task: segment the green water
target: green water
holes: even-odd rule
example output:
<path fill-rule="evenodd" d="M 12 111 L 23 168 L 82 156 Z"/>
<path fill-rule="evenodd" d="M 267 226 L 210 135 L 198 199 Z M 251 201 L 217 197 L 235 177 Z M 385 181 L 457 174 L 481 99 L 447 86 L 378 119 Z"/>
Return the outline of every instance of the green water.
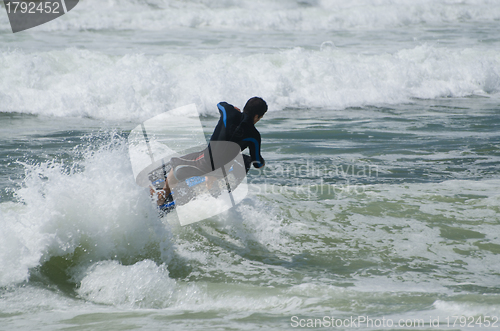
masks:
<path fill-rule="evenodd" d="M 133 124 L 125 122 L 112 124 L 89 120 L 73 130 L 71 120 L 47 120 L 40 116 L 2 115 L 12 129 L 1 137 L 7 148 L 2 150 L 3 187 L 2 218 L 8 233 L 23 233 L 23 239 L 7 241 L 3 248 L 29 265 L 29 253 L 19 253 L 20 244 L 32 254 L 40 248 L 40 262 L 28 268 L 29 281 L 1 288 L 1 323 L 22 328 L 37 319 L 40 329 L 111 330 L 174 327 L 181 330 L 203 327 L 228 330 L 261 328 L 284 329 L 306 326 L 313 321 L 325 328 L 337 319 L 350 320 L 348 328 L 405 329 L 397 323 L 425 322 L 420 328 L 440 327 L 454 329 L 464 328 L 457 316 L 493 323 L 500 307 L 498 276 L 500 188 L 497 165 L 500 154 L 498 130 L 500 112 L 485 98 L 418 103 L 390 108 L 370 107 L 340 111 L 292 109 L 268 114 L 260 126 L 267 165 L 266 171 L 252 170 L 249 174 L 250 193 L 234 210 L 183 228 L 157 216 L 151 204 L 137 204 L 148 200 L 147 193 L 132 183 L 125 138 Z M 74 190 L 98 186 L 103 196 L 81 195 L 77 201 L 69 199 Z M 209 116 L 201 118 L 207 134 L 217 119 Z M 125 180 L 120 185 L 107 178 L 115 175 Z M 33 128 L 20 135 L 15 127 Z M 474 328 L 488 329 L 483 323 Z M 118 190 L 122 199 L 114 199 Z"/>

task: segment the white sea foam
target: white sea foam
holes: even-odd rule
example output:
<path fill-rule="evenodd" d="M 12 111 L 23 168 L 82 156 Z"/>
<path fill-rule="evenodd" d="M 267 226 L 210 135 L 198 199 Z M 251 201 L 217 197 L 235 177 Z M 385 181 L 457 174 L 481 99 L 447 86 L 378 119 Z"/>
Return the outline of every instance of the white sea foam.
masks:
<path fill-rule="evenodd" d="M 299 254 L 302 250 L 314 252 L 317 260 L 343 259 L 350 256 L 378 263 L 377 272 L 384 270 L 384 262 L 402 260 L 401 268 L 428 269 L 428 272 L 384 274 L 384 282 L 395 282 L 392 287 L 409 289 L 408 284 L 415 284 L 415 289 L 423 282 L 427 282 L 436 289 L 448 286 L 457 286 L 457 282 L 475 282 L 494 287 L 499 270 L 495 250 L 498 245 L 496 230 L 498 222 L 498 189 L 500 185 L 498 180 L 467 181 L 463 180 L 451 180 L 439 183 L 385 184 L 361 186 L 359 191 L 347 192 L 340 196 L 324 194 L 321 199 L 316 200 L 317 193 L 308 194 L 306 189 L 294 194 L 294 187 L 279 191 L 269 187 L 261 190 L 266 198 L 279 206 L 289 224 L 282 231 L 282 235 L 287 236 L 291 242 L 299 242 L 303 236 L 310 239 L 298 246 L 289 244 L 286 249 L 291 254 Z M 361 276 L 355 276 L 357 289 L 374 291 L 374 283 L 381 284 L 381 279 L 375 280 Z M 458 274 L 449 280 L 441 279 L 442 274 L 451 274 L 457 269 L 467 271 Z"/>
<path fill-rule="evenodd" d="M 416 24 L 438 24 L 454 22 L 493 22 L 500 18 L 500 7 L 495 0 L 469 0 L 465 1 L 451 0 L 360 0 L 352 1 L 330 0 L 281 1 L 274 0 L 260 1 L 246 0 L 242 1 L 174 0 L 150 0 L 146 1 L 128 0 L 81 0 L 77 7 L 63 17 L 38 27 L 37 31 L 94 30 L 162 30 L 182 27 L 197 28 L 208 28 L 238 30 L 253 30 L 304 31 L 398 27 Z M 0 29 L 9 29 L 7 15 L 0 15 Z"/>
<path fill-rule="evenodd" d="M 130 266 L 124 266 L 115 261 L 108 261 L 98 262 L 87 271 L 78 290 L 79 295 L 87 300 L 97 303 L 121 306 L 153 308 L 162 308 L 168 305 L 174 293 L 176 282 L 168 277 L 169 273 L 165 265 L 158 265 L 150 260 L 145 260 Z"/>
<path fill-rule="evenodd" d="M 76 155 L 75 168 L 57 161 L 26 166 L 26 180 L 16 194 L 21 201 L 0 203 L 0 313 L 10 329 L 98 328 L 109 329 L 119 325 L 158 329 L 171 322 L 180 330 L 201 326 L 208 328 L 273 328 L 278 329 L 293 315 L 373 313 L 398 318 L 437 315 L 498 315 L 498 220 L 500 201 L 498 180 L 485 179 L 419 183 L 392 183 L 392 175 L 354 192 L 341 191 L 342 196 L 259 190 L 258 197 L 250 195 L 240 206 L 210 220 L 170 230 L 161 222 L 145 191 L 134 184 L 126 150 L 119 139 L 114 144 Z M 468 0 L 240 1 L 82 0 L 73 11 L 59 19 L 19 34 L 11 35 L 6 14 L 0 15 L 1 50 L 0 55 L 0 111 L 63 117 L 86 117 L 140 122 L 169 109 L 195 102 L 202 113 L 217 115 L 216 103 L 225 100 L 240 107 L 252 95 L 264 96 L 273 112 L 290 107 L 316 107 L 329 111 L 367 105 L 396 105 L 393 116 L 412 114 L 419 120 L 421 108 L 435 101 L 404 105 L 416 98 L 481 96 L 492 100 L 474 98 L 446 101 L 455 110 L 438 118 L 444 130 L 421 129 L 415 120 L 383 123 L 388 111 L 342 110 L 328 117 L 342 129 L 359 124 L 370 131 L 406 134 L 448 138 L 466 137 L 458 152 L 415 144 L 403 153 L 384 154 L 388 136 L 376 151 L 384 161 L 379 173 L 389 176 L 389 165 L 419 170 L 422 162 L 469 157 L 479 160 L 469 167 L 487 169 L 488 178 L 494 178 L 495 148 L 489 143 L 472 146 L 472 138 L 496 142 L 492 127 L 487 133 L 478 129 L 460 130 L 446 120 L 466 112 L 458 125 L 480 113 L 492 119 L 500 92 L 500 59 L 496 34 L 500 6 L 497 0 Z M 355 140 L 310 141 L 303 150 L 278 148 L 271 158 L 279 161 L 317 155 L 314 147 L 334 148 L 342 160 L 368 158 L 363 151 L 353 151 Z M 39 267 L 57 263 L 62 255 L 77 265 L 68 271 L 81 301 L 53 288 L 53 279 L 40 286 Z M 271 124 L 273 132 L 289 131 L 288 122 L 303 130 L 306 140 L 311 127 L 324 124 L 318 118 L 308 119 Z M 424 110 L 430 119 L 443 110 Z M 18 286 L 32 275 L 34 281 Z M 176 30 L 187 34 L 172 38 Z M 53 130 L 42 123 L 42 132 Z M 123 48 L 115 52 L 111 48 L 118 44 Z M 422 127 L 433 121 L 423 118 Z M 175 254 L 170 238 L 175 238 Z"/>
<path fill-rule="evenodd" d="M 92 302 L 116 306 L 123 308 L 164 308 L 203 311 L 212 311 L 217 308 L 230 311 L 235 309 L 239 312 L 252 311 L 257 311 L 265 309 L 277 309 L 281 311 L 288 311 L 298 307 L 303 300 L 283 293 L 281 289 L 268 289 L 247 285 L 188 283 L 176 281 L 168 277 L 169 273 L 164 265 L 158 266 L 153 261 L 145 260 L 130 266 L 121 265 L 115 261 L 105 261 L 97 263 L 88 270 L 82 280 L 78 293 L 81 297 Z M 261 300 L 256 294 L 260 296 L 265 296 L 267 300 Z"/>
<path fill-rule="evenodd" d="M 433 304 L 434 308 L 439 312 L 445 321 L 450 321 L 450 324 L 454 324 L 457 326 L 469 325 L 474 325 L 474 323 L 470 324 L 470 317 L 464 322 L 464 318 L 460 319 L 461 316 L 474 317 L 483 316 L 490 322 L 489 325 L 498 325 L 498 314 L 500 310 L 500 305 L 492 300 L 485 300 L 487 303 L 480 299 L 478 294 L 477 300 L 470 300 L 467 302 L 461 302 L 438 300 Z M 474 285 L 472 282 L 467 285 Z M 463 313 L 467 311 L 467 315 Z M 480 319 L 476 319 L 473 321 L 477 321 Z M 494 302 L 487 302 L 492 301 Z"/>
<path fill-rule="evenodd" d="M 258 95 L 268 101 L 271 111 L 292 107 L 316 107 L 330 109 L 338 109 L 357 106 L 395 104 L 409 102 L 414 98 L 464 97 L 472 95 L 497 96 L 500 91 L 500 56 L 498 52 L 469 49 L 455 50 L 423 45 L 393 53 L 373 54 L 358 54 L 335 48 L 315 51 L 296 48 L 273 54 L 257 54 L 242 56 L 227 54 L 210 55 L 197 58 L 186 55 L 168 54 L 150 57 L 143 55 L 110 56 L 97 52 L 71 49 L 30 54 L 19 51 L 5 51 L 0 54 L 1 66 L 0 97 L 3 111 L 59 116 L 91 117 L 100 119 L 143 120 L 170 109 L 194 102 L 202 113 L 217 114 L 215 105 L 223 100 L 242 106 L 249 97 Z"/>
<path fill-rule="evenodd" d="M 9 202 L 0 204 L 2 227 L 0 231 L 0 286 L 21 282 L 28 279 L 30 268 L 36 267 L 56 256 L 68 256 L 73 259 L 76 266 L 74 278 L 78 280 L 79 266 L 84 268 L 93 261 L 112 259 L 125 260 L 134 260 L 134 256 L 159 256 L 165 262 L 169 262 L 171 245 L 169 233 L 161 221 L 146 192 L 134 183 L 124 143 L 104 147 L 98 150 L 83 152 L 83 161 L 74 163 L 80 170 L 73 166 L 69 169 L 59 162 L 49 162 L 33 165 L 26 165 L 26 176 L 22 187 L 15 191 L 20 203 Z"/>

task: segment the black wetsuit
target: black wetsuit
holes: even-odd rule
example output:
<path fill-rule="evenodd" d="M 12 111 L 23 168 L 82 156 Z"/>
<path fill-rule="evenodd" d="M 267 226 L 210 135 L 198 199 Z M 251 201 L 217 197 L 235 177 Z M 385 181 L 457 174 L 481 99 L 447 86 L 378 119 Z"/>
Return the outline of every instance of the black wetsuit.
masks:
<path fill-rule="evenodd" d="M 215 170 L 234 160 L 238 153 L 248 147 L 250 151 L 250 157 L 243 155 L 247 172 L 252 164 L 257 168 L 264 166 L 265 162 L 260 153 L 261 137 L 253 122 L 253 118 L 246 114 L 239 111 L 226 102 L 222 102 L 217 105 L 220 115 L 219 121 L 211 137 L 209 145 L 203 151 L 193 153 L 177 158 L 171 159 L 175 177 L 179 180 L 183 180 L 193 176 L 198 176 L 206 174 Z"/>

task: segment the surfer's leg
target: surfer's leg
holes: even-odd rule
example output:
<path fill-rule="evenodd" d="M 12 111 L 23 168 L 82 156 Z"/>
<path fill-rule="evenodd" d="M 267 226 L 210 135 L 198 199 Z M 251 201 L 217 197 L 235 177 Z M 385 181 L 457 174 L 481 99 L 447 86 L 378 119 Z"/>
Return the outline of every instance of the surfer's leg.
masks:
<path fill-rule="evenodd" d="M 177 178 L 174 175 L 173 169 L 172 169 L 167 176 L 167 178 L 165 178 L 165 183 L 163 187 L 163 189 L 165 192 L 166 196 L 168 196 L 171 192 L 171 187 L 174 187 L 178 182 Z"/>

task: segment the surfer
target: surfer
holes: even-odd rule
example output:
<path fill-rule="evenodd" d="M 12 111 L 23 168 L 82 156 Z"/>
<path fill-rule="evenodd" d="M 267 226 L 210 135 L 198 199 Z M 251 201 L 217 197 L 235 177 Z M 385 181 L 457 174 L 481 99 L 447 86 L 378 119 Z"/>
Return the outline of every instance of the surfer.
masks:
<path fill-rule="evenodd" d="M 157 203 L 159 206 L 164 204 L 166 200 L 172 201 L 171 189 L 179 182 L 191 177 L 205 175 L 225 165 L 233 160 L 240 151 L 249 148 L 250 156 L 243 155 L 247 172 L 252 163 L 256 169 L 264 166 L 265 162 L 260 153 L 261 139 L 259 131 L 255 128 L 255 124 L 261 119 L 267 111 L 268 107 L 265 101 L 259 97 L 253 97 L 248 100 L 243 109 L 243 112 L 238 108 L 225 102 L 220 102 L 217 106 L 220 114 L 220 118 L 214 130 L 207 148 L 199 152 L 191 153 L 177 158 L 175 157 L 171 159 L 172 168 L 168 174 L 163 187 L 158 193 L 158 198 Z M 208 185 L 213 181 L 207 180 Z M 151 195 L 154 191 L 151 187 Z"/>

